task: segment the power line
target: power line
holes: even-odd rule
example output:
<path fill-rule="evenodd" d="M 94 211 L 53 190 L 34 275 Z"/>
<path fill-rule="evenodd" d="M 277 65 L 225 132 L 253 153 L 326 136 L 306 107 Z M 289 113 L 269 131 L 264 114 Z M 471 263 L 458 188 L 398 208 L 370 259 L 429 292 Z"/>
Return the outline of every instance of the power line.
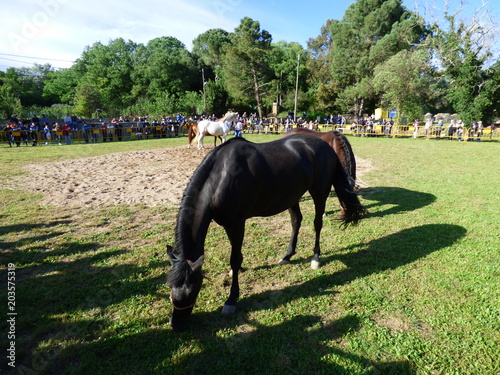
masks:
<path fill-rule="evenodd" d="M 55 59 L 39 57 L 28 56 L 16 55 L 12 54 L 0 53 L 0 55 L 7 56 L 9 56 L 23 58 L 35 59 L 52 61 L 67 62 L 69 62 L 74 63 L 75 61 L 59 59 Z M 13 61 L 15 61 L 14 59 Z"/>
<path fill-rule="evenodd" d="M 38 63 L 24 61 L 12 59 L 7 58 L 3 57 L 0 56 L 0 60 L 6 60 L 16 62 L 18 63 L 35 65 Z M 15 67 L 12 65 L 6 65 L 0 64 L 0 66 L 2 66 L 8 68 Z M 60 69 L 65 69 L 63 68 L 51 65 L 53 67 L 51 68 Z"/>

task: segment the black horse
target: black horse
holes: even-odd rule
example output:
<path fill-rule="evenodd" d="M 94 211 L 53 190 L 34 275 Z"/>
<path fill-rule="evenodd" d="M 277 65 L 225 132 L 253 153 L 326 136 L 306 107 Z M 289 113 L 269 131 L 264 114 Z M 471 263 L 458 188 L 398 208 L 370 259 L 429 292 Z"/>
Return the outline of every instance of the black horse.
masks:
<path fill-rule="evenodd" d="M 174 330 L 180 331 L 187 328 L 190 315 L 201 287 L 203 279 L 201 269 L 204 258 L 204 241 L 212 219 L 224 228 L 231 243 L 230 265 L 232 272 L 232 282 L 230 294 L 222 311 L 223 315 L 234 313 L 239 295 L 238 274 L 243 259 L 241 251 L 246 219 L 257 216 L 271 216 L 288 209 L 291 215 L 292 233 L 286 254 L 278 264 L 286 264 L 294 254 L 302 218 L 299 206 L 299 199 L 308 190 L 315 204 L 314 224 L 316 235 L 312 268 L 319 268 L 320 244 L 320 234 L 326 202 L 333 184 L 338 198 L 345 208 L 345 212 L 341 219 L 344 225 L 357 224 L 366 211 L 350 187 L 348 178 L 334 151 L 326 142 L 312 135 L 296 134 L 271 142 L 258 144 L 239 138 L 234 138 L 211 151 L 196 169 L 184 193 L 178 214 L 175 235 L 175 248 L 166 247 L 172 266 L 168 275 L 168 283 L 171 289 L 170 299 L 174 307 L 171 324 Z"/>

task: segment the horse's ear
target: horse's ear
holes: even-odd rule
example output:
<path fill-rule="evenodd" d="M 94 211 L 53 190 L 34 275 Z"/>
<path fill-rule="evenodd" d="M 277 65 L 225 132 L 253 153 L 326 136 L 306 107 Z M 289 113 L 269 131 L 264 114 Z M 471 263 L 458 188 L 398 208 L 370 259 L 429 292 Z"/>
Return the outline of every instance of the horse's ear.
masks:
<path fill-rule="evenodd" d="M 202 255 L 194 262 L 190 263 L 191 268 L 193 272 L 198 271 L 201 267 L 203 265 L 204 259 L 204 255 Z"/>

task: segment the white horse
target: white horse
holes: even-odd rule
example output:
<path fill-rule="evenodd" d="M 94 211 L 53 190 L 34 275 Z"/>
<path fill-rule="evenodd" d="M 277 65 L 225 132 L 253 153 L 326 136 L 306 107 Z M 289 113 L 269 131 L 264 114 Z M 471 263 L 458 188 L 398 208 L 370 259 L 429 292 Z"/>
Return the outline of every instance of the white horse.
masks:
<path fill-rule="evenodd" d="M 207 120 L 203 120 L 198 123 L 198 149 L 201 149 L 203 146 L 203 139 L 206 134 L 209 134 L 215 136 L 222 136 L 222 142 L 226 142 L 226 137 L 230 130 L 233 121 L 237 121 L 238 117 L 238 112 L 227 112 L 225 116 L 220 119 L 216 121 Z"/>

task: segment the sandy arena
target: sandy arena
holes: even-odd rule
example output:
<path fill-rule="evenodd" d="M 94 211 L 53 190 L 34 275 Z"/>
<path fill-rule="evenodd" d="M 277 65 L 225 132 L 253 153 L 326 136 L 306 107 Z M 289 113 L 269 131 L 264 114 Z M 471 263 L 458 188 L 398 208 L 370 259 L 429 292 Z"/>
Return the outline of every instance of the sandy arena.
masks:
<path fill-rule="evenodd" d="M 56 162 L 33 164 L 26 167 L 30 173 L 13 182 L 9 188 L 16 188 L 42 194 L 43 198 L 39 204 L 57 206 L 82 206 L 89 205 L 94 206 L 142 203 L 151 206 L 174 204 L 179 204 L 184 190 L 192 174 L 203 158 L 212 148 L 198 150 L 194 147 L 180 146 L 181 147 L 116 153 L 93 157 Z M 369 161 L 356 159 L 358 179 L 370 166 Z"/>

